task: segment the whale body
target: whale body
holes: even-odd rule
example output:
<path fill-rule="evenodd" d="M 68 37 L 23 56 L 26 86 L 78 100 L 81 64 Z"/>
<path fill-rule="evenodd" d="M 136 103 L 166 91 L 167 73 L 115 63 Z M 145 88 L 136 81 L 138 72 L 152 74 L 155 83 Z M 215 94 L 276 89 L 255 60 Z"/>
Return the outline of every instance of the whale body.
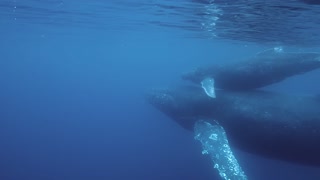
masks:
<path fill-rule="evenodd" d="M 201 119 L 205 119 L 209 122 L 213 123 L 218 122 L 225 130 L 231 145 L 239 148 L 250 153 L 258 154 L 263 156 L 307 165 L 320 166 L 320 98 L 316 96 L 302 96 L 282 94 L 262 91 L 243 91 L 239 92 L 223 90 L 216 91 L 216 98 L 211 98 L 205 94 L 201 87 L 189 86 L 173 89 L 167 89 L 153 90 L 148 94 L 147 99 L 151 104 L 174 120 L 183 127 L 193 132 L 194 123 Z"/>
<path fill-rule="evenodd" d="M 320 68 L 320 53 L 306 52 L 286 52 L 271 50 L 269 50 L 258 54 L 250 58 L 233 64 L 225 65 L 216 65 L 199 68 L 182 76 L 183 79 L 191 81 L 199 85 L 203 79 L 210 78 L 214 79 L 215 83 L 215 88 L 230 90 L 247 90 L 259 88 L 279 82 L 289 77 L 296 75 L 301 74 Z"/>

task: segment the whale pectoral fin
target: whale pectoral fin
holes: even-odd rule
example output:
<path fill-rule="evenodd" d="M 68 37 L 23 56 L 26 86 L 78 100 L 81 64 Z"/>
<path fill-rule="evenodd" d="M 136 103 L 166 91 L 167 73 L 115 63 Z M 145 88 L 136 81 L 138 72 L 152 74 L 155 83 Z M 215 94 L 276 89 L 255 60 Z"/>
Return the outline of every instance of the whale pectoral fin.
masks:
<path fill-rule="evenodd" d="M 220 175 L 222 179 L 227 179 L 248 180 L 245 174 L 242 170 L 231 150 L 228 141 L 224 128 L 217 123 L 211 124 L 206 121 L 200 120 L 195 123 L 194 128 L 195 139 L 201 142 L 203 151 L 202 150 L 202 154 L 208 154 L 213 162 L 214 164 L 214 168 L 218 170 Z"/>
<path fill-rule="evenodd" d="M 212 78 L 206 78 L 201 81 L 201 85 L 207 95 L 212 98 L 216 98 L 214 83 L 214 79 Z"/>

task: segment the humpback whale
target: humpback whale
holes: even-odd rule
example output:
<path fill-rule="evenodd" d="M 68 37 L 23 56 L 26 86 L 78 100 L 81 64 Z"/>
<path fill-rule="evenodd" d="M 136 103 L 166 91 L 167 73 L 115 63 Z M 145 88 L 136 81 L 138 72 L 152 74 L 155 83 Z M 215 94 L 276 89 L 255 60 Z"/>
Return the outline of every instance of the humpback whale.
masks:
<path fill-rule="evenodd" d="M 246 90 L 260 88 L 275 83 L 279 82 L 291 76 L 301 74 L 320 68 L 320 53 L 284 52 L 276 50 L 278 49 L 273 49 L 258 54 L 248 59 L 233 64 L 225 65 L 218 65 L 199 68 L 191 72 L 184 74 L 182 78 L 193 82 L 199 84 L 205 79 L 209 78 L 214 79 L 215 88 L 230 90 Z"/>
<path fill-rule="evenodd" d="M 183 127 L 195 133 L 195 139 L 202 143 L 203 154 L 208 154 L 222 179 L 235 179 L 248 180 L 246 176 L 234 155 L 231 147 L 237 147 L 247 152 L 290 162 L 315 166 L 320 166 L 320 96 L 304 96 L 274 93 L 255 89 L 282 81 L 291 76 L 308 72 L 320 67 L 320 53 L 284 53 L 281 48 L 275 48 L 271 51 L 266 51 L 244 61 L 229 65 L 207 67 L 199 69 L 184 75 L 183 79 L 194 81 L 199 86 L 188 86 L 172 89 L 154 90 L 147 95 L 147 101 L 174 120 Z"/>
<path fill-rule="evenodd" d="M 220 90 L 216 91 L 216 98 L 208 97 L 201 87 L 190 86 L 173 89 L 164 89 L 154 90 L 148 94 L 147 99 L 151 104 L 174 120 L 183 127 L 189 130 L 193 131 L 194 124 L 200 119 L 205 119 L 212 124 L 214 120 L 224 128 L 231 146 L 237 147 L 250 153 L 258 154 L 263 156 L 306 165 L 320 166 L 320 99 L 313 96 L 303 96 L 282 94 L 255 90 L 235 92 L 236 91 Z"/>

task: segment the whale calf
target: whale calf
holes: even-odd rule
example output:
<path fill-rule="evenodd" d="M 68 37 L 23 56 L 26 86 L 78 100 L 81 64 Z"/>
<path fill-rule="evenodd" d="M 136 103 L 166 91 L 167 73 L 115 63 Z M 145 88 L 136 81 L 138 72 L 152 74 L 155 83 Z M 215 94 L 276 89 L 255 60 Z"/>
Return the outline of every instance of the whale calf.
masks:
<path fill-rule="evenodd" d="M 258 154 L 263 156 L 306 165 L 320 166 L 320 98 L 316 96 L 302 96 L 282 94 L 270 92 L 252 90 L 248 91 L 240 91 L 216 90 L 216 98 L 208 97 L 201 87 L 191 86 L 187 86 L 174 89 L 161 89 L 151 91 L 147 96 L 148 102 L 174 120 L 183 127 L 193 132 L 194 123 L 201 119 L 205 119 L 211 123 L 218 122 L 225 130 L 231 146 L 237 147 L 248 152 Z"/>
<path fill-rule="evenodd" d="M 205 79 L 211 78 L 214 79 L 215 84 L 215 88 L 230 90 L 247 90 L 259 88 L 275 83 L 279 82 L 291 76 L 301 74 L 320 68 L 320 53 L 306 52 L 284 52 L 273 49 L 258 54 L 248 59 L 238 62 L 238 63 L 221 66 L 211 66 L 200 68 L 188 73 L 184 74 L 182 78 L 193 82 L 199 84 Z"/>

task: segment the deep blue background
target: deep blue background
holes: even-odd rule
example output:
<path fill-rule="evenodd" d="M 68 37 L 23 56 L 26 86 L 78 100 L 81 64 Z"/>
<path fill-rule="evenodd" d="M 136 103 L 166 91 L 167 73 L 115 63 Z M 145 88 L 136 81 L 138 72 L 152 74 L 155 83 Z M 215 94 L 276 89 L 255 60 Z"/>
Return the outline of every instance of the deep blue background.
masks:
<path fill-rule="evenodd" d="M 202 156 L 200 144 L 194 140 L 192 132 L 186 131 L 147 103 L 143 96 L 150 88 L 173 86 L 181 84 L 180 75 L 195 67 L 217 61 L 221 62 L 244 58 L 269 47 L 247 43 L 189 38 L 182 38 L 179 30 L 164 31 L 153 27 L 142 27 L 138 30 L 127 30 L 119 31 L 103 29 L 93 29 L 82 27 L 67 27 L 21 23 L 17 23 L 12 19 L 1 23 L 0 62 L 0 180 L 33 180 L 108 179 L 112 180 L 133 179 L 174 180 L 178 179 L 203 180 L 219 179 L 208 157 Z M 250 179 L 320 179 L 320 168 L 299 166 L 251 155 L 235 150 L 237 157 Z M 300 77 L 293 78 L 281 84 L 273 86 L 273 90 L 310 94 L 319 92 L 318 78 L 320 73 L 316 71 Z"/>

